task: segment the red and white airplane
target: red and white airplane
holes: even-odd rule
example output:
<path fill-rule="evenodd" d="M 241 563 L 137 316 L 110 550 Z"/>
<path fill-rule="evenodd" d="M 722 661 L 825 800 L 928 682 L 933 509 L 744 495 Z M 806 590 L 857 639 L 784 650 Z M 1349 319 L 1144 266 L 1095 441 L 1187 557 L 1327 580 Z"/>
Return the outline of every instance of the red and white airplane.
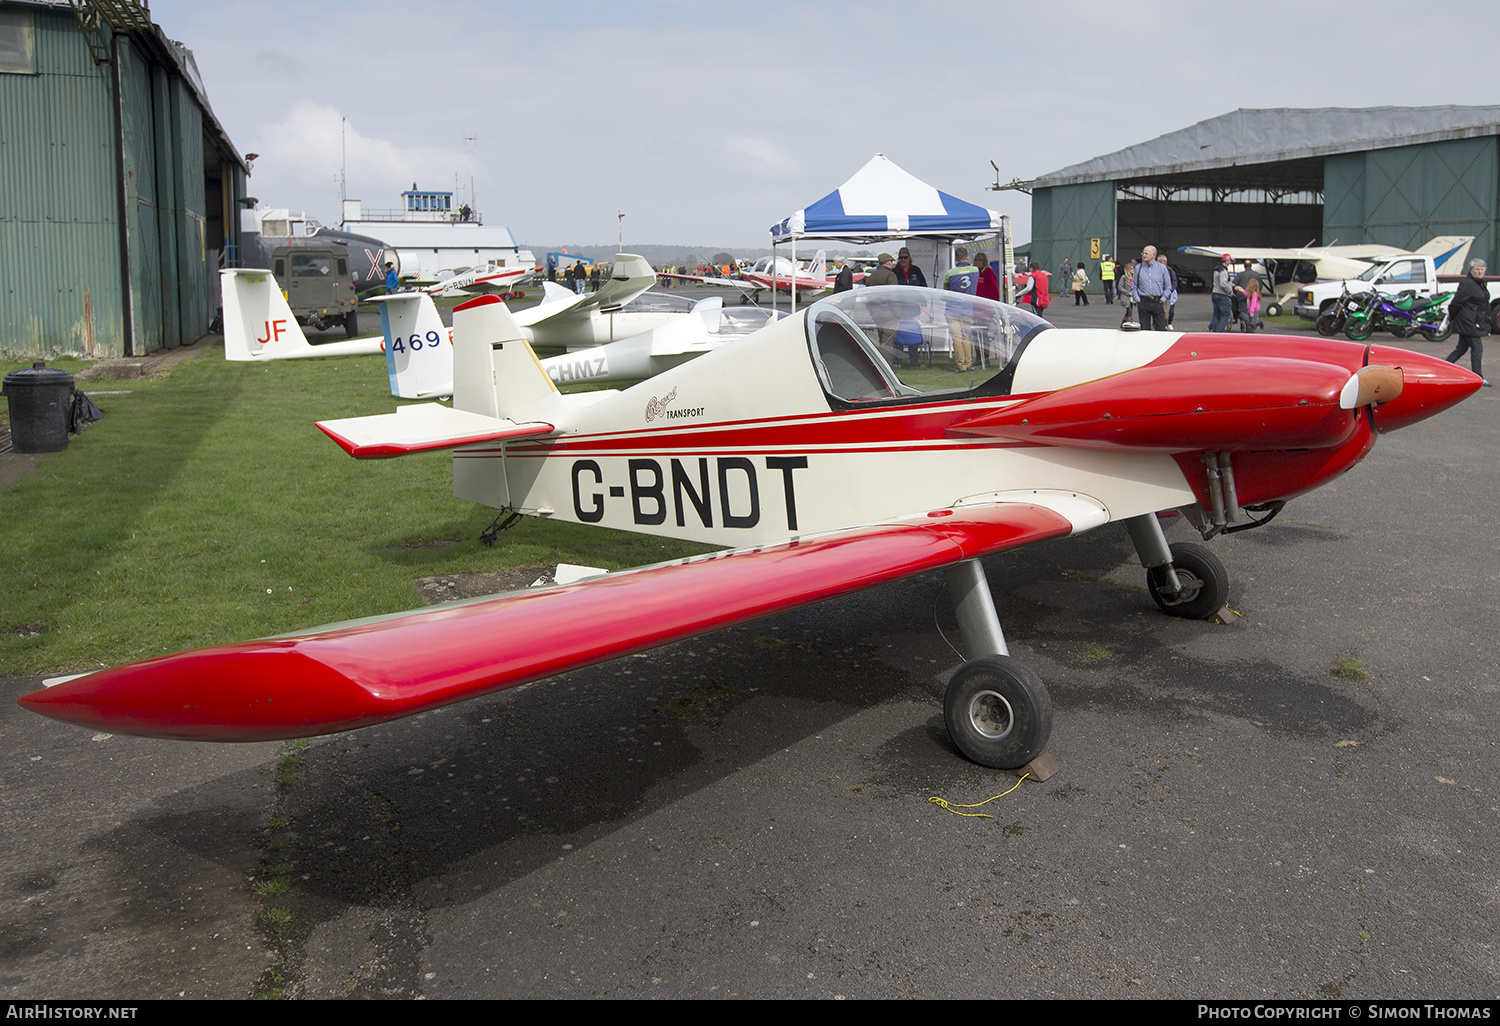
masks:
<path fill-rule="evenodd" d="M 663 274 L 660 276 L 740 289 L 742 303 L 757 301 L 762 292 L 772 290 L 779 292 L 818 292 L 833 288 L 836 276 L 827 275 L 826 251 L 818 250 L 808 270 L 804 272 L 791 260 L 785 257 L 763 257 L 750 268 L 741 270 L 739 279 L 681 274 Z M 861 273 L 854 275 L 855 281 L 862 281 L 865 275 Z"/>
<path fill-rule="evenodd" d="M 963 754 L 989 767 L 1021 768 L 1045 752 L 1053 716 L 1046 686 L 1010 656 L 980 559 L 1018 546 L 1122 523 L 1136 546 L 1154 602 L 1168 615 L 1206 619 L 1224 607 L 1230 585 L 1221 561 L 1199 544 L 1167 544 L 1158 515 L 1178 510 L 1207 538 L 1269 521 L 1286 501 L 1351 469 L 1382 434 L 1434 415 L 1480 388 L 1481 379 L 1455 365 L 1403 349 L 1319 338 L 1058 329 L 1019 308 L 933 290 L 882 287 L 834 295 L 753 334 L 622 391 L 560 394 L 503 304 L 484 296 L 454 310 L 454 407 L 431 404 L 318 425 L 354 457 L 377 458 L 454 447 L 454 493 L 506 512 L 724 544 L 727 551 L 582 581 L 311 629 L 298 634 L 202 649 L 90 674 L 21 698 L 25 707 L 90 729 L 188 740 L 249 741 L 311 736 L 380 723 L 927 570 L 943 568 L 969 660 L 953 677 L 944 701 L 948 731 Z M 989 369 L 970 380 L 928 369 L 895 370 L 884 354 L 894 345 L 964 331 Z"/>
<path fill-rule="evenodd" d="M 419 285 L 422 291 L 432 295 L 453 296 L 466 295 L 468 291 L 476 289 L 500 293 L 501 299 L 524 298 L 524 293 L 509 291 L 514 287 L 534 279 L 536 271 L 534 267 L 505 267 L 489 264 L 481 266 L 440 271 L 436 281 Z"/>

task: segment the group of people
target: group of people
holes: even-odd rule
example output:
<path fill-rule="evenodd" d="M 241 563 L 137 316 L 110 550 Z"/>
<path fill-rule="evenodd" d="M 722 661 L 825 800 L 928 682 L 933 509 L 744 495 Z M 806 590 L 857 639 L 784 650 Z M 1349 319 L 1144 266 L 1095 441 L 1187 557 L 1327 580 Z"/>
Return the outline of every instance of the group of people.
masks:
<path fill-rule="evenodd" d="M 587 291 L 598 291 L 601 279 L 599 264 L 595 264 L 591 269 L 585 267 L 582 261 L 578 260 L 572 265 L 565 268 L 562 274 L 566 288 L 578 294 L 583 294 Z M 556 283 L 558 279 L 557 261 L 549 256 L 546 266 L 547 280 Z"/>
<path fill-rule="evenodd" d="M 1058 271 L 1058 280 L 1074 294 L 1075 306 L 1089 306 L 1088 291 L 1091 281 L 1082 257 L 1075 267 L 1069 258 L 1065 257 Z M 1099 265 L 1099 275 L 1106 303 L 1112 305 L 1115 299 L 1114 287 L 1119 268 L 1109 254 L 1105 254 Z"/>
<path fill-rule="evenodd" d="M 1214 272 L 1211 293 L 1213 313 L 1209 327 L 1210 332 L 1224 332 L 1233 323 L 1241 323 L 1246 331 L 1260 326 L 1260 299 L 1263 283 L 1250 261 L 1244 261 L 1240 271 L 1235 274 L 1231 254 L 1222 254 L 1220 265 Z"/>

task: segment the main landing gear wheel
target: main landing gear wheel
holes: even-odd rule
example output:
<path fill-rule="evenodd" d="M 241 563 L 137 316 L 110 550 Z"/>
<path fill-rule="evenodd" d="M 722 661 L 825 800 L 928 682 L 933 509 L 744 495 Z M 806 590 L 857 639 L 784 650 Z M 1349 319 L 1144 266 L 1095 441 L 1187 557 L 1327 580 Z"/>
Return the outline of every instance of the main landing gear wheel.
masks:
<path fill-rule="evenodd" d="M 1045 751 L 1052 725 L 1053 709 L 1047 689 L 1035 673 L 1006 656 L 995 655 L 969 661 L 953 676 L 946 691 L 944 707 L 946 726 L 955 744 L 966 757 L 980 765 L 1000 769 L 1014 769 L 1026 765 Z"/>
<path fill-rule="evenodd" d="M 1266 316 L 1275 317 L 1281 316 L 1282 308 L 1279 302 L 1273 301 L 1266 306 L 1264 312 Z"/>
<path fill-rule="evenodd" d="M 1165 567 L 1148 570 L 1148 588 L 1153 599 L 1161 610 L 1169 615 L 1190 619 L 1208 619 L 1224 607 L 1228 597 L 1228 575 L 1221 561 L 1207 549 L 1196 544 L 1178 543 L 1170 546 L 1173 563 L 1181 588 L 1176 596 L 1169 594 Z"/>

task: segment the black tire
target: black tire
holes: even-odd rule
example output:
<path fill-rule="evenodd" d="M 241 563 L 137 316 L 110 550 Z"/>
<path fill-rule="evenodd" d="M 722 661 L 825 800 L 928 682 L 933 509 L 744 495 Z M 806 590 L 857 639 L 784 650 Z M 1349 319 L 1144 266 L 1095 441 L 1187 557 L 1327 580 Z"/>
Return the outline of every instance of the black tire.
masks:
<path fill-rule="evenodd" d="M 998 769 L 1013 769 L 1026 765 L 1045 751 L 1053 720 L 1052 702 L 1045 686 L 1033 672 L 1007 656 L 989 656 L 969 661 L 952 677 L 945 695 L 944 710 L 946 726 L 955 744 L 966 757 L 981 765 Z"/>
<path fill-rule="evenodd" d="M 1273 301 L 1266 306 L 1263 312 L 1264 316 L 1275 317 L 1281 316 L 1282 310 L 1281 303 Z"/>
<path fill-rule="evenodd" d="M 748 305 L 750 301 L 749 295 L 742 293 L 740 297 L 740 305 Z"/>
<path fill-rule="evenodd" d="M 1325 337 L 1331 337 L 1341 332 L 1345 326 L 1345 316 L 1335 306 L 1330 306 L 1320 314 L 1315 323 L 1315 327 L 1319 334 Z"/>
<path fill-rule="evenodd" d="M 1221 561 L 1210 551 L 1202 546 L 1188 543 L 1170 545 L 1173 562 L 1182 590 L 1177 597 L 1168 596 L 1165 591 L 1167 578 L 1163 567 L 1148 571 L 1148 590 L 1159 608 L 1169 615 L 1190 619 L 1207 619 L 1225 607 L 1228 596 L 1228 575 Z"/>
<path fill-rule="evenodd" d="M 343 326 L 346 333 L 346 337 L 353 338 L 357 336 L 358 332 L 358 320 L 356 311 L 351 311 L 343 317 Z"/>
<path fill-rule="evenodd" d="M 1491 323 L 1491 334 L 1500 334 L 1500 301 L 1492 304 L 1490 308 L 1492 324 Z"/>
<path fill-rule="evenodd" d="M 1345 325 L 1344 332 L 1347 338 L 1353 341 L 1362 341 L 1369 338 L 1374 329 L 1373 318 L 1368 316 L 1350 317 Z"/>

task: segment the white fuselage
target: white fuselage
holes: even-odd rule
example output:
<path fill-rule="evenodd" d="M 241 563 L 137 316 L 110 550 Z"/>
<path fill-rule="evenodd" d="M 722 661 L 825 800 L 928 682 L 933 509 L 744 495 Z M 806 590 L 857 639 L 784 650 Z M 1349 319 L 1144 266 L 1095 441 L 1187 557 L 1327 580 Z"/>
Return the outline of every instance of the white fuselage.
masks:
<path fill-rule="evenodd" d="M 1037 488 L 1089 496 L 1114 519 L 1193 503 L 1194 497 L 1175 462 L 1167 454 L 1099 452 L 948 434 L 945 426 L 1014 404 L 1022 398 L 1147 363 L 1167 348 L 1178 335 L 1044 331 L 1022 353 L 1012 395 L 834 410 L 812 367 L 803 317 L 758 332 L 749 345 L 740 340 L 578 410 L 575 423 L 557 437 L 476 445 L 455 450 L 455 494 L 462 498 L 557 519 L 731 546 L 761 544 L 958 504 Z"/>

